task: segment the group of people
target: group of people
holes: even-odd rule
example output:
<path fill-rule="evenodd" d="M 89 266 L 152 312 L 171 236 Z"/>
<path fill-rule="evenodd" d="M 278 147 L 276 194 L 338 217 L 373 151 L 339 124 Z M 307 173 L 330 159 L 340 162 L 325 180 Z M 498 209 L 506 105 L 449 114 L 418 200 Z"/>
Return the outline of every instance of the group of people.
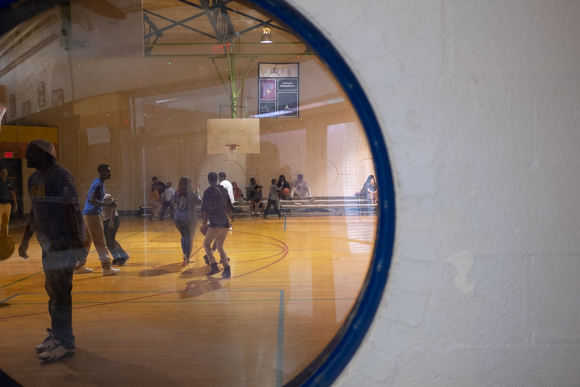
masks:
<path fill-rule="evenodd" d="M 181 236 L 181 244 L 183 256 L 183 265 L 190 264 L 194 237 L 197 227 L 197 220 L 196 211 L 197 205 L 201 204 L 202 218 L 202 225 L 199 230 L 204 236 L 203 248 L 206 254 L 203 258 L 210 269 L 206 276 L 210 277 L 220 272 L 214 254 L 217 249 L 220 255 L 220 261 L 223 265 L 222 278 L 231 278 L 230 261 L 224 249 L 224 243 L 229 232 L 232 228 L 231 220 L 228 216 L 232 211 L 234 201 L 232 185 L 226 178 L 226 174 L 222 172 L 218 174 L 211 172 L 207 176 L 209 186 L 205 191 L 202 198 L 199 194 L 199 188 L 194 189 L 190 178 L 185 176 L 180 179 L 177 190 L 172 198 L 175 206 L 175 215 L 174 219 L 175 225 Z"/>
<path fill-rule="evenodd" d="M 27 146 L 25 156 L 28 167 L 37 170 L 28 178 L 28 191 L 31 202 L 31 208 L 27 224 L 18 251 L 21 257 L 26 259 L 30 238 L 36 233 L 42 253 L 42 263 L 45 276 L 45 288 L 49 297 L 48 308 L 51 319 L 51 327 L 45 340 L 35 348 L 40 360 L 53 361 L 75 355 L 75 340 L 72 327 L 72 275 L 94 272 L 85 266 L 91 244 L 95 245 L 101 263 L 103 276 L 117 275 L 121 269 L 112 268 L 113 264 L 123 265 L 130 257 L 115 239 L 120 222 L 117 210 L 117 201 L 105 189 L 105 181 L 111 178 L 111 167 L 104 163 L 97 167 L 98 177 L 92 181 L 82 212 L 74 179 L 68 170 L 57 162 L 55 146 L 47 140 L 35 139 Z M 224 250 L 224 244 L 231 221 L 229 215 L 234 198 L 224 186 L 225 174 L 219 173 L 222 185 L 218 185 L 218 175 L 212 171 L 208 176 L 209 186 L 201 199 L 198 190 L 194 190 L 188 177 L 181 178 L 176 191 L 172 196 L 171 202 L 175 207 L 175 223 L 182 236 L 183 259 L 185 264 L 190 262 L 193 236 L 197 225 L 195 209 L 198 204 L 202 203 L 203 224 L 200 230 L 205 236 L 203 244 L 206 254 L 206 261 L 210 268 L 207 277 L 220 273 L 213 252 L 219 252 L 224 267 L 222 278 L 231 278 L 230 260 Z M 16 201 L 13 187 L 5 187 L 7 172 L 0 172 L 0 200 L 11 200 L 9 211 L 14 211 Z M 0 206 L 4 212 L 6 206 Z"/>
<path fill-rule="evenodd" d="M 263 210 L 263 218 L 268 219 L 267 214 L 272 206 L 280 218 L 282 215 L 279 209 L 278 202 L 280 199 L 285 200 L 293 200 L 294 196 L 305 197 L 312 199 L 311 191 L 306 181 L 304 181 L 302 174 L 298 174 L 296 179 L 293 183 L 292 189 L 290 189 L 290 185 L 283 174 L 277 179 L 271 179 L 271 185 L 268 192 L 266 207 L 264 210 L 264 199 L 262 191 L 263 186 L 257 184 L 255 178 L 250 178 L 250 184 L 245 187 L 248 200 L 250 204 L 250 211 L 253 217 L 258 217 L 260 210 Z"/>

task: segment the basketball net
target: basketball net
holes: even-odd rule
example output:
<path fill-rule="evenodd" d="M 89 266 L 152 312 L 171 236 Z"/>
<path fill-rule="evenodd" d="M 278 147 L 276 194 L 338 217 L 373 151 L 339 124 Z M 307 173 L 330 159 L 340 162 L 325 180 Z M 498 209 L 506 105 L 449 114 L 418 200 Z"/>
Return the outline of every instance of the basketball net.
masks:
<path fill-rule="evenodd" d="M 7 110 L 6 106 L 0 105 L 0 131 L 1 129 L 1 125 L 3 117 Z"/>
<path fill-rule="evenodd" d="M 226 152 L 228 156 L 228 160 L 231 161 L 235 161 L 236 159 L 235 155 L 236 151 L 239 146 L 238 144 L 227 144 L 229 145 L 225 145 L 226 149 Z"/>
<path fill-rule="evenodd" d="M 36 100 L 38 95 L 37 89 L 38 83 L 43 82 L 45 83 L 45 88 L 49 93 L 51 90 L 51 81 L 52 69 L 56 60 L 53 58 L 31 57 L 18 65 L 17 70 L 17 88 L 18 92 L 25 92 L 31 100 Z"/>

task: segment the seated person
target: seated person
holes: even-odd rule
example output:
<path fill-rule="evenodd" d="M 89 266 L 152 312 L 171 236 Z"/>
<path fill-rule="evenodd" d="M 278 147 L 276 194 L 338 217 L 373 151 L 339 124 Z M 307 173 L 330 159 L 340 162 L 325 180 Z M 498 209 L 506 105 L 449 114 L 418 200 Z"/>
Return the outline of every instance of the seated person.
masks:
<path fill-rule="evenodd" d="M 284 175 L 280 175 L 280 176 L 277 183 L 277 187 L 279 187 L 281 191 L 280 192 L 280 198 L 284 200 L 285 200 L 289 197 L 290 191 L 290 184 L 286 180 Z"/>
<path fill-rule="evenodd" d="M 246 191 L 246 198 L 249 202 L 250 201 L 252 197 L 254 192 L 254 188 L 257 184 L 255 178 L 252 177 L 250 180 L 250 184 L 245 187 Z"/>
<path fill-rule="evenodd" d="M 243 201 L 243 195 L 242 191 L 238 186 L 236 182 L 232 182 L 234 201 L 238 201 L 239 202 Z"/>
<path fill-rule="evenodd" d="M 252 217 L 258 217 L 259 209 L 263 209 L 262 196 L 262 186 L 258 185 L 257 184 L 254 188 L 252 197 L 250 200 L 250 210 L 252 214 Z"/>
<path fill-rule="evenodd" d="M 370 179 L 370 181 L 368 185 L 367 186 L 367 199 L 371 201 L 372 204 L 377 204 L 377 196 L 378 192 L 376 184 L 374 179 Z"/>
<path fill-rule="evenodd" d="M 367 190 L 368 186 L 370 183 L 371 179 L 374 179 L 374 175 L 369 175 L 363 186 L 358 194 L 354 194 L 360 198 L 366 198 L 367 196 L 368 191 Z"/>
<path fill-rule="evenodd" d="M 303 179 L 303 175 L 298 173 L 297 178 L 297 179 L 293 181 L 293 187 L 290 193 L 290 199 L 292 200 L 295 194 L 298 196 L 312 198 L 311 191 L 307 184 Z"/>
<path fill-rule="evenodd" d="M 162 204 L 160 200 L 160 195 L 158 190 L 157 189 L 152 191 L 149 197 L 148 201 L 148 205 L 152 207 L 152 213 L 149 217 L 148 219 L 152 219 L 158 216 L 158 212 L 159 214 L 161 207 L 162 209 Z"/>

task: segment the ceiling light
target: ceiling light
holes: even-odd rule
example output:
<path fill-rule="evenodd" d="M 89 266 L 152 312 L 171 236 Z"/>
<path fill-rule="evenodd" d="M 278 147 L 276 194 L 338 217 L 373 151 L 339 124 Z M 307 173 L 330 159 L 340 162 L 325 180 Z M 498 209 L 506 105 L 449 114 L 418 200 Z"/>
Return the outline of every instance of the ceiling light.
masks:
<path fill-rule="evenodd" d="M 270 28 L 268 27 L 263 27 L 263 35 L 262 35 L 260 43 L 273 43 L 270 33 Z"/>

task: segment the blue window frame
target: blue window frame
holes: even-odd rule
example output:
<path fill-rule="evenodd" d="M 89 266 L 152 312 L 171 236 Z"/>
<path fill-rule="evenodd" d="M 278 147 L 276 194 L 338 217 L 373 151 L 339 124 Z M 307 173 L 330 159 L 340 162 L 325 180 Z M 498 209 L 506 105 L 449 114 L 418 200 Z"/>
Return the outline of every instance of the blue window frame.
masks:
<path fill-rule="evenodd" d="M 372 262 L 361 292 L 353 308 L 353 313 L 348 317 L 343 326 L 321 354 L 302 372 L 285 385 L 289 386 L 299 385 L 306 386 L 329 386 L 334 382 L 351 359 L 361 344 L 372 322 L 384 292 L 391 262 L 395 233 L 395 195 L 391 168 L 383 135 L 374 112 L 361 86 L 348 65 L 329 40 L 305 17 L 285 1 L 275 0 L 250 0 L 255 4 L 279 19 L 292 29 L 313 48 L 318 55 L 328 66 L 345 91 L 358 114 L 368 138 L 374 161 L 378 187 L 381 194 L 379 217 Z"/>

